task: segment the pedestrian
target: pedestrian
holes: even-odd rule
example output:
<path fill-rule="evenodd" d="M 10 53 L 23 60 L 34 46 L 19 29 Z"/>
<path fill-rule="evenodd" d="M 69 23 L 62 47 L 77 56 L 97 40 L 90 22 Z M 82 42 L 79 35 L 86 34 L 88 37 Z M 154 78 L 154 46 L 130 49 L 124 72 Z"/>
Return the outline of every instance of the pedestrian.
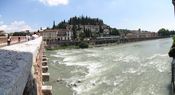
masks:
<path fill-rule="evenodd" d="M 32 40 L 33 40 L 39 37 L 36 33 L 35 31 L 34 34 L 32 36 Z"/>
<path fill-rule="evenodd" d="M 9 46 L 11 42 L 11 37 L 8 33 L 7 38 L 7 45 Z"/>
<path fill-rule="evenodd" d="M 26 40 L 29 41 L 30 41 L 31 37 L 30 35 L 26 35 Z"/>
<path fill-rule="evenodd" d="M 18 37 L 18 43 L 20 43 L 20 37 Z"/>

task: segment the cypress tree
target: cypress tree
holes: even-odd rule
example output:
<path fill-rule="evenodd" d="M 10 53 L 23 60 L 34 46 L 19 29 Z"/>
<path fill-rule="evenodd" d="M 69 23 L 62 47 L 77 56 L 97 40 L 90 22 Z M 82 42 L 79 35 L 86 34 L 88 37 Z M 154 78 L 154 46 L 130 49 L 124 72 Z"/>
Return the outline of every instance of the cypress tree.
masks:
<path fill-rule="evenodd" d="M 53 21 L 53 25 L 52 29 L 55 29 L 56 28 L 55 21 Z"/>

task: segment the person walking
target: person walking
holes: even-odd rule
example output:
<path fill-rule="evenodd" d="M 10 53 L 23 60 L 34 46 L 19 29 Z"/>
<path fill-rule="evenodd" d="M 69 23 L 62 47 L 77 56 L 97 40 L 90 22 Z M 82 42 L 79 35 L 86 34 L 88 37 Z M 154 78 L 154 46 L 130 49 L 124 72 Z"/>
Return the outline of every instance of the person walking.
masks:
<path fill-rule="evenodd" d="M 18 38 L 18 42 L 19 44 L 21 40 L 19 36 Z"/>
<path fill-rule="evenodd" d="M 11 37 L 8 33 L 7 38 L 7 45 L 9 46 L 11 42 Z"/>
<path fill-rule="evenodd" d="M 29 41 L 31 37 L 30 35 L 26 35 L 26 40 Z"/>
<path fill-rule="evenodd" d="M 35 31 L 34 34 L 32 36 L 32 40 L 33 40 L 39 37 L 36 33 Z"/>

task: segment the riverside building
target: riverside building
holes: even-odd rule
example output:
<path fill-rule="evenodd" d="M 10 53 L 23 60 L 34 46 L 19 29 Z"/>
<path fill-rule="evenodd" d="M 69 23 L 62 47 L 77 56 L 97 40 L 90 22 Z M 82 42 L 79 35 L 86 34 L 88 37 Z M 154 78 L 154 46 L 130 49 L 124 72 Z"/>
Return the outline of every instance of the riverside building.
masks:
<path fill-rule="evenodd" d="M 69 30 L 65 29 L 48 29 L 41 31 L 41 36 L 43 36 L 43 40 L 46 41 L 50 40 L 61 41 L 68 41 L 72 40 L 72 38 L 73 32 Z"/>

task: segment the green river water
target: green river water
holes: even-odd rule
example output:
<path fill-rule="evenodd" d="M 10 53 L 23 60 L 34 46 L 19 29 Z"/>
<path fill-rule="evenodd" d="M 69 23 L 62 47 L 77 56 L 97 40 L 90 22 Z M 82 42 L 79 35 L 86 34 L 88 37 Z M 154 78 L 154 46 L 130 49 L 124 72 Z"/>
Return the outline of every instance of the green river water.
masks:
<path fill-rule="evenodd" d="M 130 43 L 110 46 L 93 48 L 85 49 L 58 50 L 52 51 L 47 51 L 47 56 L 49 60 L 48 63 L 50 76 L 50 80 L 48 84 L 53 86 L 53 95 L 170 95 L 171 70 L 171 63 L 172 59 L 168 57 L 168 52 L 172 43 L 172 39 L 168 38 L 166 39 L 162 39 Z M 61 79 L 63 80 L 57 83 L 57 79 Z"/>

